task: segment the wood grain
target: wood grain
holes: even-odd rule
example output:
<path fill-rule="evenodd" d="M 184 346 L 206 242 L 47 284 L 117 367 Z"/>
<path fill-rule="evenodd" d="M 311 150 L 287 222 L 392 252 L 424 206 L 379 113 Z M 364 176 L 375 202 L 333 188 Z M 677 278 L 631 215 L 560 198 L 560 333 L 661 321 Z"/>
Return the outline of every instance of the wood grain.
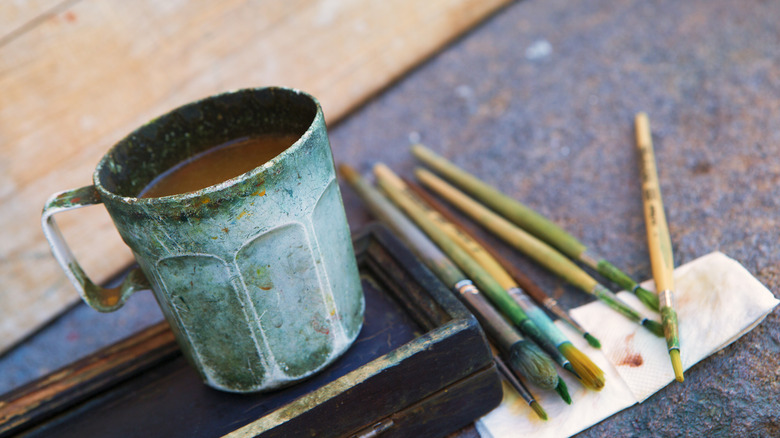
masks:
<path fill-rule="evenodd" d="M 53 3 L 42 0 L 28 3 L 32 12 L 4 4 L 0 12 L 10 11 L 0 30 L 0 171 L 0 285 L 0 352 L 4 351 L 79 298 L 50 254 L 38 220 L 43 203 L 53 192 L 90 184 L 93 167 L 110 146 L 137 126 L 181 104 L 228 89 L 279 84 L 304 89 L 320 99 L 329 123 L 337 120 L 509 0 L 341 1 L 270 0 L 261 2 L 233 0 L 180 2 L 79 0 Z M 62 214 L 57 220 L 83 266 L 96 281 L 104 281 L 131 261 L 131 255 L 119 238 L 102 207 Z"/>
<path fill-rule="evenodd" d="M 69 365 L 58 371 L 4 395 L 0 402 L 0 437 L 15 432 L 22 426 L 36 423 L 72 406 L 77 403 L 90 397 L 95 393 L 143 371 L 180 353 L 172 332 L 166 322 L 161 322 L 132 336 Z"/>

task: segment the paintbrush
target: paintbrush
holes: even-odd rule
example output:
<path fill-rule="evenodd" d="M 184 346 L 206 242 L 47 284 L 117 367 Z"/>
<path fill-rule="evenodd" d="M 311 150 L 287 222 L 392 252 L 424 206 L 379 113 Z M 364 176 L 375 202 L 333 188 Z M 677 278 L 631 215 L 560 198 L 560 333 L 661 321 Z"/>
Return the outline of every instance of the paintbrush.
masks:
<path fill-rule="evenodd" d="M 538 307 L 496 260 L 477 242 L 472 239 L 455 225 L 447 220 L 423 201 L 419 199 L 418 204 L 422 208 L 428 219 L 471 256 L 514 300 L 522 309 L 530 320 L 540 328 L 544 334 L 572 364 L 586 386 L 596 390 L 602 389 L 604 385 L 604 374 L 589 358 L 573 345 L 569 339 L 563 334 L 542 309 Z M 407 187 L 397 187 L 402 190 Z"/>
<path fill-rule="evenodd" d="M 623 288 L 632 292 L 649 308 L 658 311 L 658 296 L 643 288 L 629 276 L 599 255 L 595 253 L 573 236 L 551 221 L 529 207 L 506 195 L 422 145 L 414 145 L 411 150 L 414 156 L 431 168 L 487 206 L 536 237 L 554 247 L 566 256 L 595 270 L 601 275 Z"/>
<path fill-rule="evenodd" d="M 601 284 L 570 260 L 551 247 L 485 207 L 454 187 L 432 173 L 424 169 L 417 169 L 415 173 L 418 179 L 426 186 L 490 231 L 541 265 L 576 287 L 595 296 L 609 307 L 635 322 L 640 324 L 659 337 L 663 336 L 663 328 L 660 323 L 646 318 L 617 297 L 614 293 Z"/>
<path fill-rule="evenodd" d="M 676 380 L 680 382 L 684 381 L 680 352 L 677 315 L 674 306 L 674 264 L 671 240 L 663 206 L 648 116 L 644 113 L 638 113 L 635 119 L 637 148 L 640 156 L 640 170 L 642 182 L 643 203 L 649 251 L 653 275 L 660 303 L 660 307 L 665 337 Z"/>
<path fill-rule="evenodd" d="M 499 372 L 505 381 L 512 387 L 537 415 L 541 419 L 546 421 L 548 419 L 548 415 L 541 405 L 536 401 L 534 396 L 526 386 L 522 382 L 509 368 L 500 356 L 495 346 L 491 342 L 490 347 L 494 358 L 494 362 Z"/>
<path fill-rule="evenodd" d="M 544 389 L 553 389 L 568 403 L 572 403 L 564 381 L 558 376 L 551 358 L 532 342 L 524 338 L 488 303 L 483 295 L 472 285 L 463 272 L 448 259 L 434 243 L 399 210 L 376 189 L 349 166 L 342 164 L 339 168 L 341 174 L 366 204 L 374 216 L 382 220 L 399 236 L 428 268 L 459 296 L 475 315 L 490 337 L 501 346 L 513 369 L 533 383 Z"/>
<path fill-rule="evenodd" d="M 535 342 L 555 359 L 556 353 L 565 357 L 569 362 L 569 367 L 563 366 L 589 387 L 597 389 L 603 386 L 603 372 L 586 356 L 577 350 L 565 347 L 560 349 L 549 337 L 549 333 L 542 330 L 525 312 L 487 271 L 432 221 L 428 218 L 424 203 L 416 197 L 390 169 L 382 165 L 376 165 L 374 169 L 379 185 L 398 206 L 408 214 L 412 219 L 440 248 L 448 256 L 461 268 L 502 312 L 528 337 Z"/>
<path fill-rule="evenodd" d="M 511 263 L 476 233 L 473 228 L 461 220 L 446 207 L 421 187 L 414 182 L 404 179 L 404 181 L 411 190 L 431 207 L 459 229 L 463 233 L 480 245 L 511 277 L 519 287 L 534 299 L 538 303 L 544 306 L 552 313 L 565 322 L 582 335 L 593 348 L 601 348 L 600 342 L 578 323 L 558 304 L 556 300 L 548 295 L 534 282 L 518 269 L 515 265 Z"/>

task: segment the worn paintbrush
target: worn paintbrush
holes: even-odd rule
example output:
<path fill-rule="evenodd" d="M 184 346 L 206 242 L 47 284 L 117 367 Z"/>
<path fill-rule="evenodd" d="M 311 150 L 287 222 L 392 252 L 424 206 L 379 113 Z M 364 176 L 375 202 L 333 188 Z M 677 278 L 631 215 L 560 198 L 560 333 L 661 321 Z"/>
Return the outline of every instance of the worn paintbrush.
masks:
<path fill-rule="evenodd" d="M 546 421 L 548 419 L 548 415 L 541 405 L 536 401 L 534 396 L 526 386 L 522 382 L 509 368 L 500 356 L 500 355 L 495 346 L 491 342 L 490 347 L 494 357 L 494 362 L 499 372 L 503 378 L 521 397 L 537 415 L 541 419 Z"/>
<path fill-rule="evenodd" d="M 538 307 L 496 260 L 482 246 L 428 205 L 422 200 L 418 200 L 418 204 L 431 222 L 441 230 L 472 257 L 514 300 L 522 309 L 532 322 L 538 326 L 543 333 L 572 364 L 585 385 L 596 390 L 602 389 L 604 385 L 604 373 L 563 334 L 542 309 Z M 406 186 L 397 187 L 403 190 Z"/>
<path fill-rule="evenodd" d="M 541 388 L 554 390 L 568 403 L 572 403 L 565 382 L 557 375 L 553 361 L 537 345 L 521 336 L 487 301 L 460 269 L 451 262 L 434 243 L 399 210 L 376 189 L 349 166 L 342 164 L 339 168 L 341 174 L 365 203 L 374 216 L 386 223 L 433 272 L 464 301 L 477 318 L 490 337 L 500 346 L 514 370 Z"/>
<path fill-rule="evenodd" d="M 645 317 L 621 300 L 612 292 L 567 258 L 551 247 L 495 213 L 429 171 L 419 168 L 415 173 L 418 179 L 426 186 L 490 231 L 550 271 L 554 273 L 576 287 L 595 296 L 609 307 L 635 322 L 640 324 L 659 337 L 663 335 L 663 328 L 661 324 Z"/>
<path fill-rule="evenodd" d="M 490 274 L 431 220 L 427 216 L 424 205 L 388 167 L 380 165 L 374 167 L 379 186 L 388 193 L 389 197 L 417 223 L 441 249 L 448 256 L 463 270 L 501 311 L 527 336 L 555 358 L 556 353 L 561 354 L 568 359 L 570 368 L 564 367 L 570 371 L 589 387 L 596 389 L 603 386 L 603 372 L 586 356 L 577 350 L 565 347 L 560 349 L 552 342 L 547 333 L 531 320 L 522 308 Z M 579 370 L 584 370 L 582 375 Z"/>
<path fill-rule="evenodd" d="M 535 283 L 505 258 L 494 248 L 478 235 L 471 226 L 462 221 L 440 202 L 415 182 L 404 179 L 404 181 L 411 190 L 430 206 L 470 238 L 475 241 L 506 271 L 522 290 L 532 297 L 536 302 L 544 306 L 552 313 L 565 322 L 582 335 L 593 348 L 601 348 L 600 342 L 578 323 L 558 304 L 556 300 L 548 295 Z"/>
<path fill-rule="evenodd" d="M 506 195 L 422 145 L 412 146 L 412 152 L 418 159 L 475 198 L 531 234 L 557 249 L 566 256 L 582 263 L 623 288 L 632 292 L 649 308 L 658 311 L 658 296 L 643 288 L 629 276 L 599 255 L 595 253 L 573 236 L 551 221 L 529 207 Z"/>
<path fill-rule="evenodd" d="M 671 240 L 663 206 L 648 116 L 644 113 L 638 113 L 635 120 L 637 148 L 639 152 L 644 212 L 649 250 L 653 275 L 659 299 L 665 337 L 676 380 L 684 381 L 680 352 L 677 315 L 674 306 L 674 264 Z"/>

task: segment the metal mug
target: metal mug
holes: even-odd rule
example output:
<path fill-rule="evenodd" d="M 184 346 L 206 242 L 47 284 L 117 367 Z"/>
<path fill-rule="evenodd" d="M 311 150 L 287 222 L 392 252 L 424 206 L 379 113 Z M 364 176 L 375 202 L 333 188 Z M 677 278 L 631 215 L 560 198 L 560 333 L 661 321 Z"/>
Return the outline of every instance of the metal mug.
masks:
<path fill-rule="evenodd" d="M 296 90 L 281 88 L 260 88 L 228 92 L 185 105 L 142 126 L 114 145 L 96 166 L 92 185 L 53 195 L 43 209 L 42 224 L 53 253 L 87 305 L 104 312 L 117 310 L 135 290 L 151 288 L 185 355 L 210 387 L 233 392 L 264 391 L 284 386 L 312 375 L 337 359 L 354 341 L 363 323 L 364 299 L 321 107 L 314 97 Z M 156 198 L 138 198 L 139 192 L 157 176 L 185 159 L 230 140 L 271 132 L 301 135 L 296 142 L 273 159 L 240 176 L 194 192 Z M 125 243 L 130 247 L 140 268 L 132 270 L 121 285 L 111 290 L 95 285 L 80 268 L 52 217 L 56 213 L 98 203 L 103 203 Z"/>

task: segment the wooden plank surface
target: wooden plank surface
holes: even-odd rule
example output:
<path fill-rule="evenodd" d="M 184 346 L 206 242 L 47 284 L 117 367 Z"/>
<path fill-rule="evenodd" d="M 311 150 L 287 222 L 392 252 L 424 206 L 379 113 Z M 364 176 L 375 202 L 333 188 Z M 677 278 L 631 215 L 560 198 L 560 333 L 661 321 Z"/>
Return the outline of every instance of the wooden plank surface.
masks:
<path fill-rule="evenodd" d="M 0 170 L 0 325 L 0 353 L 79 299 L 49 252 L 38 221 L 43 203 L 53 192 L 90 184 L 93 167 L 108 148 L 135 127 L 176 106 L 227 89 L 278 84 L 306 90 L 319 98 L 331 124 L 509 0 L 395 0 L 335 0 L 201 1 L 181 2 L 76 0 L 64 2 L 38 1 L 3 7 L 1 11 L 10 11 L 0 30 Z M 131 255 L 119 238 L 102 206 L 60 215 L 58 222 L 84 268 L 97 281 L 104 281 L 131 261 Z"/>

